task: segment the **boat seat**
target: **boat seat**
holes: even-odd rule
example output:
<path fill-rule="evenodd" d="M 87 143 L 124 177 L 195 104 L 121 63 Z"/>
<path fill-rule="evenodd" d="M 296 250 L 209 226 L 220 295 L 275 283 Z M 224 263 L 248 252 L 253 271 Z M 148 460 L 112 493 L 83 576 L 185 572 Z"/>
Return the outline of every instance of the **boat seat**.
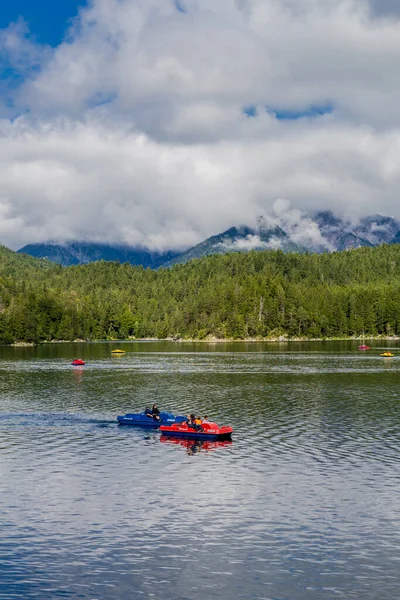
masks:
<path fill-rule="evenodd" d="M 203 423 L 202 426 L 203 430 L 206 431 L 211 429 L 215 429 L 218 428 L 217 424 L 215 423 Z"/>

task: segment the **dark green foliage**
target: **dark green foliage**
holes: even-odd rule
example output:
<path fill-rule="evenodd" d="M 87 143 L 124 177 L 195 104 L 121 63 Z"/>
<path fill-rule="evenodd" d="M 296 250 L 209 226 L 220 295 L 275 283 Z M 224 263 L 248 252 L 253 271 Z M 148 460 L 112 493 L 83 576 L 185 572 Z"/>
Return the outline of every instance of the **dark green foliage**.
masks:
<path fill-rule="evenodd" d="M 101 261 L 79 266 L 63 267 L 15 253 L 0 247 L 0 340 L 4 343 L 21 340 L 28 341 L 146 337 L 176 337 L 204 339 L 209 336 L 232 338 L 286 336 L 315 338 L 366 335 L 400 335 L 400 246 L 392 245 L 327 254 L 298 254 L 273 251 L 212 255 L 167 269 L 156 271 L 119 263 Z"/>

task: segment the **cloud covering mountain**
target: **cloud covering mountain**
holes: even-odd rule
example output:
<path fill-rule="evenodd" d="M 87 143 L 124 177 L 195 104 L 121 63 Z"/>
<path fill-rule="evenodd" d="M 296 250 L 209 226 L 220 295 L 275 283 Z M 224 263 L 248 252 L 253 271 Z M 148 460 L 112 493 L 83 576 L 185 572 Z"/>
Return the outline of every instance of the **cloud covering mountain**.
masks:
<path fill-rule="evenodd" d="M 359 248 L 363 246 L 372 247 L 384 244 L 400 244 L 400 221 L 393 218 L 375 214 L 353 223 L 337 217 L 330 211 L 321 211 L 311 215 L 304 214 L 299 210 L 288 207 L 284 201 L 275 202 L 273 215 L 259 217 L 255 226 L 237 225 L 206 239 L 192 247 L 181 252 L 168 251 L 162 252 L 152 252 L 145 248 L 139 247 L 98 244 L 79 242 L 60 244 L 53 242 L 26 245 L 18 251 L 39 258 L 43 258 L 67 266 L 102 260 L 126 262 L 156 269 L 160 267 L 166 268 L 211 254 L 224 254 L 232 252 L 243 252 L 269 250 L 281 250 L 285 252 L 312 253 L 322 253 Z"/>
<path fill-rule="evenodd" d="M 194 258 L 198 258 L 211 254 L 224 254 L 230 252 L 247 252 L 253 250 L 281 250 L 285 252 L 306 252 L 317 253 L 347 250 L 364 246 L 371 247 L 378 246 L 384 243 L 389 244 L 397 244 L 400 240 L 400 221 L 393 218 L 376 214 L 361 219 L 355 222 L 339 218 L 330 211 L 321 211 L 311 215 L 304 214 L 296 209 L 291 209 L 282 202 L 276 202 L 273 215 L 259 217 L 255 227 L 242 226 L 232 227 L 222 233 L 212 236 L 186 251 L 166 261 L 162 266 L 171 266 L 178 263 L 184 263 Z"/>
<path fill-rule="evenodd" d="M 280 211 L 280 219 L 289 224 L 295 210 L 310 212 L 330 208 L 347 220 L 378 212 L 400 217 L 398 194 L 400 179 L 400 11 L 395 2 L 367 0 L 222 0 L 96 0 L 81 9 L 62 44 L 54 48 L 38 45 L 22 20 L 0 32 L 0 50 L 4 66 L 0 88 L 0 240 L 13 248 L 50 239 L 119 243 L 144 246 L 154 250 L 186 248 L 235 223 L 256 224 L 257 215 Z M 300 242 L 304 232 L 294 224 L 291 239 L 297 235 Z M 318 236 L 320 231 L 309 223 L 307 235 Z M 278 198 L 287 198 L 290 204 L 275 204 Z"/>

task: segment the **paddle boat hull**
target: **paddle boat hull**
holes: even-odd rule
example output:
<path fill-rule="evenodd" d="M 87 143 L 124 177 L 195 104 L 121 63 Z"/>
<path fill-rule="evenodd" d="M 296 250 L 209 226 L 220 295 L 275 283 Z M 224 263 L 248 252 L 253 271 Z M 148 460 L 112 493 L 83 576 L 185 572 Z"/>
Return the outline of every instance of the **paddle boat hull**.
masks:
<path fill-rule="evenodd" d="M 163 425 L 170 425 L 181 422 L 186 418 L 182 416 L 175 416 L 171 413 L 165 412 L 160 412 L 160 420 L 155 419 L 152 417 L 147 416 L 144 412 L 141 413 L 129 413 L 123 416 L 118 416 L 117 420 L 120 425 L 124 425 L 133 426 L 150 429 L 159 429 Z"/>
<path fill-rule="evenodd" d="M 74 366 L 80 366 L 85 365 L 85 362 L 83 360 L 79 359 L 74 359 L 71 364 Z"/>
<path fill-rule="evenodd" d="M 179 438 L 214 441 L 230 440 L 233 432 L 232 427 L 226 426 L 219 427 L 216 423 L 211 423 L 203 424 L 202 427 L 203 431 L 199 431 L 187 426 L 186 422 L 177 423 L 170 425 L 161 425 L 160 430 L 163 436 L 167 436 Z"/>
<path fill-rule="evenodd" d="M 361 345 L 357 348 L 360 350 L 366 350 L 370 349 L 370 346 L 366 345 Z"/>

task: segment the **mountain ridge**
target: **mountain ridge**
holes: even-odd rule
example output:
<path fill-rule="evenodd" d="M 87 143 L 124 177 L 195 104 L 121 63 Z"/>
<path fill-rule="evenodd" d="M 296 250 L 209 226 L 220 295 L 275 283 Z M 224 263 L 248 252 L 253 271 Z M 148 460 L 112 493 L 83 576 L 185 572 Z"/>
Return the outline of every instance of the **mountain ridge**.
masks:
<path fill-rule="evenodd" d="M 153 251 L 147 249 L 140 246 L 132 246 L 104 244 L 89 242 L 75 242 L 60 244 L 53 242 L 26 245 L 16 252 L 44 259 L 66 266 L 85 264 L 99 260 L 127 262 L 133 265 L 154 268 L 158 268 L 165 262 L 174 258 L 178 253 L 171 250 L 163 252 Z"/>
<path fill-rule="evenodd" d="M 281 249 L 285 252 L 306 252 L 317 253 L 347 250 L 362 247 L 374 247 L 384 243 L 391 244 L 400 243 L 400 222 L 393 217 L 376 214 L 365 217 L 354 223 L 342 219 L 328 210 L 315 212 L 313 215 L 299 214 L 297 221 L 276 217 L 262 216 L 258 218 L 256 226 L 242 225 L 233 226 L 223 232 L 218 233 L 183 251 L 170 250 L 162 251 L 153 251 L 141 246 L 116 245 L 77 241 L 61 244 L 51 242 L 26 245 L 17 251 L 38 258 L 44 258 L 52 262 L 67 266 L 83 264 L 100 260 L 127 262 L 133 265 L 154 269 L 171 267 L 176 264 L 183 264 L 190 260 L 211 254 L 224 254 L 230 252 L 244 252 L 254 250 Z"/>

